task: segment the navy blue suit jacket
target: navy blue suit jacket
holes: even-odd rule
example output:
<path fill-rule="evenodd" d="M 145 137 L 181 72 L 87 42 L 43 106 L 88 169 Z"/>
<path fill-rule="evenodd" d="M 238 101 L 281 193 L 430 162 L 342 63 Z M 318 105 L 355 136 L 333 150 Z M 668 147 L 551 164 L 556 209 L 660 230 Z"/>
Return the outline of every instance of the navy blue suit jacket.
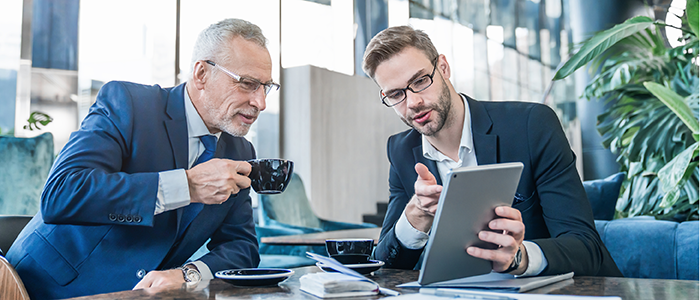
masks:
<path fill-rule="evenodd" d="M 177 236 L 183 208 L 154 215 L 158 182 L 158 172 L 188 167 L 188 134 L 184 103 L 185 84 L 172 88 L 165 88 L 122 82 L 112 82 L 105 84 L 78 131 L 74 132 L 54 163 L 43 192 L 41 210 L 29 223 L 9 250 L 7 258 L 16 268 L 32 298 L 41 299 L 62 298 L 132 289 L 147 271 L 167 269 L 182 265 L 210 237 L 210 252 L 200 259 L 214 272 L 224 269 L 257 267 L 259 260 L 249 189 L 242 190 L 221 205 L 205 205 L 179 240 Z M 246 139 L 222 133 L 214 156 L 236 160 L 247 160 L 255 157 L 254 149 Z"/>
<path fill-rule="evenodd" d="M 512 206 L 520 211 L 526 228 L 524 237 L 540 246 L 548 262 L 548 267 L 541 274 L 558 274 L 574 271 L 576 275 L 622 276 L 595 229 L 592 212 L 579 176 L 576 170 L 575 159 L 557 117 L 553 111 L 545 105 L 521 102 L 480 102 L 467 97 L 471 115 L 473 139 L 478 165 L 511 162 L 522 162 L 524 167 Z M 390 199 L 379 242 L 374 254 L 376 259 L 384 261 L 388 267 L 408 269 L 416 268 L 423 249 L 412 250 L 404 247 L 396 237 L 394 227 L 405 207 L 414 193 L 414 186 L 417 176 L 413 166 L 419 162 L 427 166 L 438 182 L 442 186 L 436 163 L 423 157 L 421 134 L 412 129 L 389 137 L 387 149 L 390 166 Z"/>

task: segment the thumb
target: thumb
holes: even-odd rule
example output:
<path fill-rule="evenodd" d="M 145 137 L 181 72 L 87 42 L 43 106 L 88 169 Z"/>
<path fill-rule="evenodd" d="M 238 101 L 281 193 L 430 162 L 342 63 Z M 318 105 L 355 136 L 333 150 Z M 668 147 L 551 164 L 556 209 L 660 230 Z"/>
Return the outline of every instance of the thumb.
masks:
<path fill-rule="evenodd" d="M 415 170 L 418 175 L 418 179 L 420 180 L 433 181 L 436 179 L 433 175 L 425 165 L 421 163 L 417 163 L 415 166 Z"/>

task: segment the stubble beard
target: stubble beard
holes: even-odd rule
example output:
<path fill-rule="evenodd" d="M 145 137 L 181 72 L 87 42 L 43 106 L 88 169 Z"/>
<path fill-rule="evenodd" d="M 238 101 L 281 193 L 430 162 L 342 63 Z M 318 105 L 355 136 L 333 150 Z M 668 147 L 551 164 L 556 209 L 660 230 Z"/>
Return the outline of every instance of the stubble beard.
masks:
<path fill-rule="evenodd" d="M 434 121 L 429 123 L 422 127 L 419 127 L 413 124 L 414 123 L 401 116 L 401 120 L 407 125 L 425 136 L 435 136 L 445 125 L 449 125 L 451 122 L 449 115 L 452 106 L 451 99 L 451 93 L 444 80 L 442 78 L 442 92 L 439 97 L 438 102 L 430 106 L 424 106 L 416 108 L 415 111 L 425 111 L 426 107 L 437 113 L 437 117 Z"/>
<path fill-rule="evenodd" d="M 222 110 L 221 108 L 212 106 L 207 100 L 204 105 L 210 116 L 213 116 L 214 122 L 213 126 L 217 129 L 236 137 L 244 137 L 249 131 L 252 124 L 248 124 L 243 122 L 235 123 L 234 118 L 237 114 L 253 115 L 257 116 L 259 113 L 258 109 L 253 108 L 245 110 L 241 109 L 234 110 L 231 114 L 227 114 L 226 110 Z"/>

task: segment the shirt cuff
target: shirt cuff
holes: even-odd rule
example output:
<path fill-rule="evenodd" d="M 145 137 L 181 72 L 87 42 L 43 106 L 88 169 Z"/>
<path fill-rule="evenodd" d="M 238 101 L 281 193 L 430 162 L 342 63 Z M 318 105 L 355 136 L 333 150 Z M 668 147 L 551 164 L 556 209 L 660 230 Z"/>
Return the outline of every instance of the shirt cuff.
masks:
<path fill-rule="evenodd" d="M 424 248 L 429 238 L 429 235 L 413 227 L 407 219 L 406 214 L 405 216 L 405 210 L 401 214 L 401 215 L 395 226 L 394 231 L 397 238 L 406 248 L 415 250 Z"/>
<path fill-rule="evenodd" d="M 186 174 L 184 169 L 176 169 L 167 171 L 159 172 L 159 176 L 157 198 L 154 215 L 157 215 L 163 212 L 172 210 L 189 205 L 190 203 L 189 187 Z"/>
<path fill-rule="evenodd" d="M 548 263 L 540 247 L 536 243 L 529 241 L 523 241 L 523 245 L 526 249 L 528 257 L 528 266 L 526 270 L 522 275 L 518 275 L 517 277 L 535 276 L 538 275 L 547 267 Z"/>
<path fill-rule="evenodd" d="M 201 261 L 192 261 L 194 262 L 189 262 L 189 264 L 194 264 L 197 268 L 200 273 L 201 277 L 201 280 L 211 280 L 214 278 L 212 273 L 210 269 L 206 264 Z"/>

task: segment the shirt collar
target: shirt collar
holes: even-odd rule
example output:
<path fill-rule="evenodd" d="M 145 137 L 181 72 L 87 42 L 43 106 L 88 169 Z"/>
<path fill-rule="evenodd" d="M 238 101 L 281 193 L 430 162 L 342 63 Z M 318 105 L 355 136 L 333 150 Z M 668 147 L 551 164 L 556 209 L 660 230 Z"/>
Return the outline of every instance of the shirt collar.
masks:
<path fill-rule="evenodd" d="M 468 102 L 463 94 L 459 94 L 463 101 L 465 110 L 464 117 L 464 123 L 461 136 L 460 143 L 460 157 L 461 155 L 461 149 L 464 148 L 470 152 L 473 150 L 473 139 L 471 131 L 471 120 L 470 111 L 469 107 Z M 450 158 L 440 152 L 427 140 L 426 136 L 422 135 L 422 142 L 423 156 L 427 159 L 435 161 L 443 161 Z"/>
<path fill-rule="evenodd" d="M 188 93 L 187 88 L 185 88 L 184 99 L 185 97 L 185 110 L 187 122 L 188 134 L 188 138 L 198 138 L 204 135 L 209 135 L 211 134 L 194 106 Z M 220 132 L 215 134 L 214 134 L 218 139 L 222 133 Z"/>

